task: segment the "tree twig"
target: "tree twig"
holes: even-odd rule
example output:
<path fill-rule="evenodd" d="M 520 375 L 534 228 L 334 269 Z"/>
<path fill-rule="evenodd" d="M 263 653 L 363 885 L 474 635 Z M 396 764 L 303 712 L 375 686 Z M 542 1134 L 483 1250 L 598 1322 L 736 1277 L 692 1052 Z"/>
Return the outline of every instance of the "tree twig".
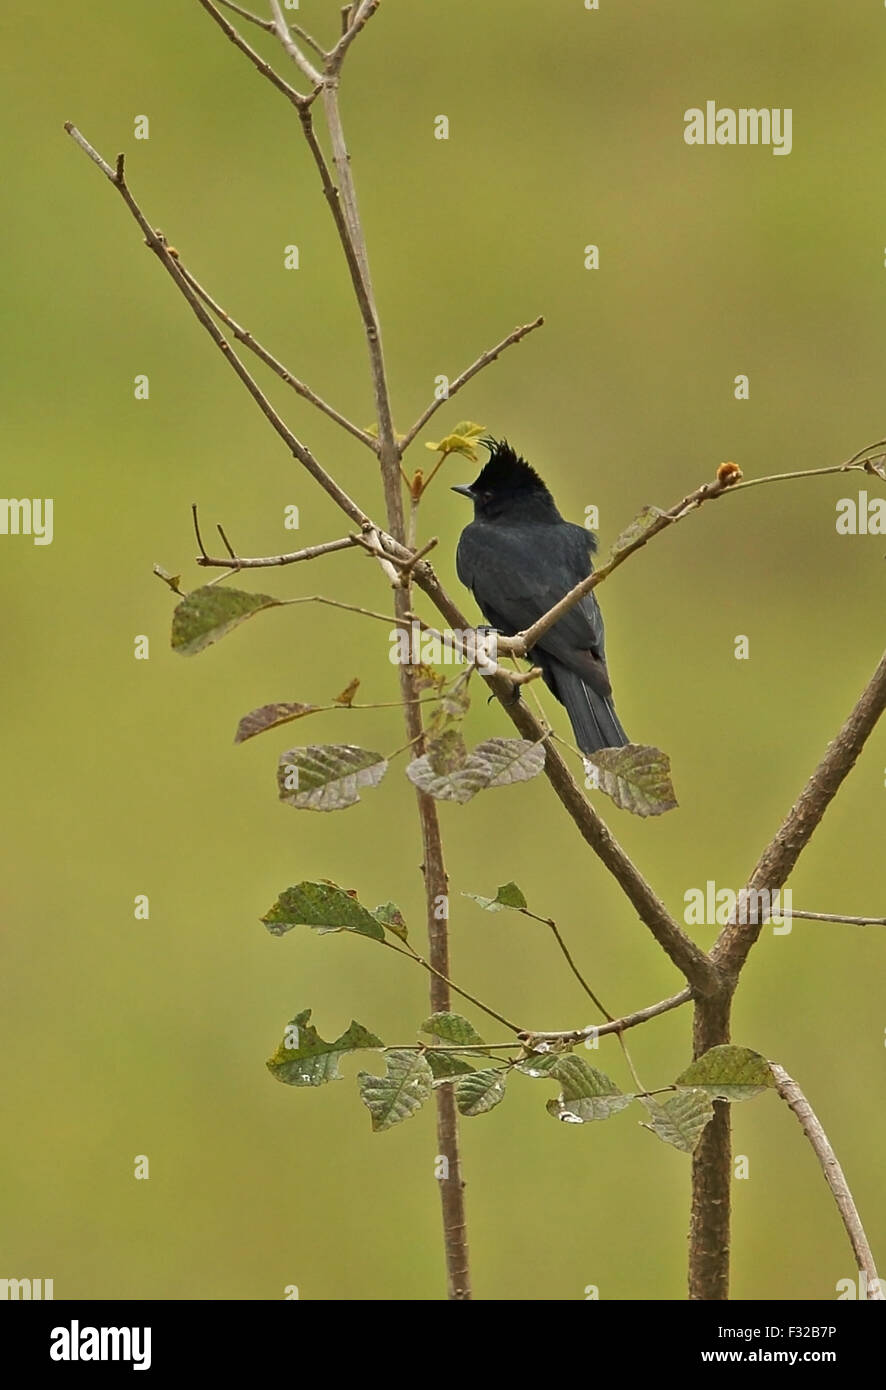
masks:
<path fill-rule="evenodd" d="M 526 1045 L 541 1050 L 552 1047 L 576 1045 L 591 1038 L 626 1031 L 683 1005 L 693 998 L 692 988 L 686 988 L 678 993 L 655 1004 L 602 1024 L 564 1032 L 530 1031 L 518 1035 Z"/>
<path fill-rule="evenodd" d="M 308 109 L 314 95 L 303 94 L 286 82 L 274 69 L 242 36 L 236 28 L 221 12 L 212 0 L 198 0 L 198 2 L 213 19 L 232 43 L 246 56 L 256 69 L 284 95 L 300 111 Z"/>
<path fill-rule="evenodd" d="M 746 885 L 746 893 L 769 890 L 770 894 L 782 888 L 857 758 L 886 707 L 886 656 L 885 652 L 877 667 L 837 736 L 833 740 L 780 828 L 761 856 Z M 763 929 L 763 921 L 741 923 L 737 920 L 728 921 L 720 933 L 711 953 L 712 960 L 727 977 L 736 979 L 752 947 Z"/>
<path fill-rule="evenodd" d="M 796 918 L 830 923 L 845 924 L 863 927 L 871 925 L 877 925 L 886 926 L 886 917 L 868 917 L 850 916 L 842 914 L 830 914 L 801 911 L 792 907 L 790 911 L 791 919 Z"/>
<path fill-rule="evenodd" d="M 241 557 L 233 553 L 227 558 L 211 557 L 203 552 L 195 558 L 198 565 L 205 567 L 242 569 L 276 567 L 283 566 L 313 559 L 323 555 L 357 547 L 362 539 L 356 535 L 351 535 L 339 539 L 310 546 L 294 552 L 264 557 Z"/>
<path fill-rule="evenodd" d="M 881 446 L 880 441 L 845 463 L 822 468 L 767 476 L 741 482 L 741 471 L 722 471 L 722 476 L 703 484 L 666 511 L 661 511 L 651 522 L 629 541 L 618 549 L 608 561 L 570 590 L 554 605 L 528 628 L 507 641 L 505 649 L 524 656 L 551 627 L 602 582 L 630 556 L 643 547 L 655 536 L 683 519 L 705 502 L 745 488 L 773 482 L 861 470 L 868 471 L 862 456 Z"/>
<path fill-rule="evenodd" d="M 779 1094 L 796 1116 L 815 1153 L 840 1214 L 854 1253 L 858 1269 L 866 1275 L 868 1301 L 884 1301 L 884 1296 L 877 1273 L 873 1255 L 845 1176 L 824 1130 L 814 1111 L 798 1085 L 779 1064 L 769 1063 Z"/>
<path fill-rule="evenodd" d="M 118 157 L 116 169 L 112 169 L 71 122 L 66 122 L 64 128 L 71 137 L 102 171 L 119 193 L 144 235 L 146 243 L 171 277 L 203 327 L 223 354 L 266 418 L 297 459 L 350 518 L 362 527 L 370 519 L 319 463 L 308 448 L 290 430 L 229 344 L 181 271 L 176 257 L 170 254 L 165 239 L 152 228 L 131 192 L 125 179 L 123 155 Z"/>
<path fill-rule="evenodd" d="M 200 283 L 182 262 L 179 254 L 177 259 L 182 275 L 200 299 L 231 331 L 234 337 L 253 353 L 300 396 L 308 401 L 375 453 L 378 447 L 376 440 L 317 394 L 304 382 L 296 377 L 248 331 L 234 320 Z"/>
<path fill-rule="evenodd" d="M 233 0 L 218 0 L 219 4 L 237 14 L 251 23 L 273 34 L 276 30 L 273 21 L 262 17 L 242 7 Z"/>
<path fill-rule="evenodd" d="M 287 54 L 309 80 L 313 88 L 318 88 L 322 85 L 323 76 L 314 66 L 296 43 L 280 8 L 279 0 L 270 0 L 271 7 L 274 20 L 274 31 L 276 36 Z"/>
<path fill-rule="evenodd" d="M 381 0 L 363 0 L 354 13 L 354 6 L 347 6 L 348 22 L 343 25 L 341 36 L 335 46 L 328 54 L 328 71 L 335 73 L 339 72 L 346 53 L 350 45 L 378 9 Z"/>
<path fill-rule="evenodd" d="M 405 450 L 438 410 L 449 401 L 474 377 L 510 346 L 520 341 L 535 329 L 543 325 L 544 321 L 543 315 L 533 321 L 517 328 L 507 335 L 497 344 L 483 353 L 449 385 L 448 394 L 442 398 L 436 398 L 429 404 L 406 434 L 401 441 L 401 453 Z"/>

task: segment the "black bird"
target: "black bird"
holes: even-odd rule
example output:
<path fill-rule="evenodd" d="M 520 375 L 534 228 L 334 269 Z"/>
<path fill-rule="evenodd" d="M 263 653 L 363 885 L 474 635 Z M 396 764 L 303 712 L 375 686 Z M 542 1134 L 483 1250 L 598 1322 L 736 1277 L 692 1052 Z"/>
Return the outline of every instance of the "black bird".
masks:
<path fill-rule="evenodd" d="M 483 440 L 491 456 L 474 483 L 452 487 L 474 502 L 474 520 L 462 531 L 457 550 L 457 572 L 460 580 L 471 590 L 488 623 L 508 637 L 526 629 L 591 572 L 590 553 L 596 549 L 596 539 L 586 528 L 564 520 L 543 480 L 507 441 Z M 606 747 L 620 747 L 630 742 L 615 712 L 605 657 L 603 619 L 593 593 L 588 594 L 545 633 L 527 657 L 541 668 L 546 685 L 566 708 L 578 746 L 586 755 Z"/>

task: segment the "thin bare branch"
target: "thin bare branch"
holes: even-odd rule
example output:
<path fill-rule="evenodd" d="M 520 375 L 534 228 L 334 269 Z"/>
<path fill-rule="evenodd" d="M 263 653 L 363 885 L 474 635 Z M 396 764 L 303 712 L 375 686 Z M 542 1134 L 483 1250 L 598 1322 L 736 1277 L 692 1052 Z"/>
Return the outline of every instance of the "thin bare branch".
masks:
<path fill-rule="evenodd" d="M 356 265 L 361 289 L 358 299 L 362 301 L 364 320 L 376 405 L 380 454 L 389 458 L 388 466 L 383 475 L 390 473 L 392 460 L 396 477 L 396 499 L 390 491 L 390 478 L 385 476 L 386 501 L 389 511 L 388 525 L 402 540 L 402 498 L 400 493 L 399 462 L 402 449 L 398 447 L 392 419 L 391 405 L 382 345 L 380 323 L 375 303 L 365 239 L 363 234 L 351 164 L 340 113 L 337 80 L 327 80 L 323 87 L 322 98 L 338 181 L 338 200 L 343 214 L 336 224 L 340 234 L 352 249 L 349 266 Z M 400 520 L 399 530 L 394 523 L 395 516 Z"/>
<path fill-rule="evenodd" d="M 64 129 L 101 169 L 120 194 L 143 233 L 146 243 L 175 283 L 197 318 L 231 366 L 273 428 L 298 460 L 345 513 L 361 527 L 370 522 L 362 510 L 319 463 L 308 448 L 290 430 L 229 344 L 183 274 L 178 264 L 178 258 L 169 252 L 165 239 L 152 228 L 126 183 L 121 156 L 115 173 L 72 124 L 67 122 Z"/>
<path fill-rule="evenodd" d="M 178 255 L 178 263 L 182 274 L 197 295 L 218 319 L 230 329 L 234 337 L 253 353 L 300 396 L 308 401 L 375 453 L 378 448 L 377 441 L 318 395 L 305 383 L 295 376 L 248 331 L 234 320 L 185 266 Z"/>
<path fill-rule="evenodd" d="M 306 29 L 290 20 L 288 22 L 290 30 L 300 37 L 307 46 L 311 48 L 316 55 L 325 63 L 328 58 L 327 52 L 318 41 L 311 36 Z"/>
<path fill-rule="evenodd" d="M 814 1151 L 835 1201 L 851 1244 L 858 1268 L 866 1275 L 868 1301 L 883 1301 L 884 1297 L 870 1246 L 844 1174 L 826 1134 L 811 1106 L 798 1085 L 779 1064 L 769 1063 L 779 1094 L 796 1116 Z"/>
<path fill-rule="evenodd" d="M 294 552 L 263 557 L 240 557 L 232 550 L 229 556 L 224 558 L 211 557 L 204 552 L 196 557 L 196 563 L 202 567 L 243 569 L 277 567 L 310 560 L 326 554 L 337 552 L 359 546 L 361 538 L 354 534 L 335 540 L 310 546 Z"/>
<path fill-rule="evenodd" d="M 761 856 L 746 885 L 745 893 L 769 891 L 770 895 L 783 887 L 801 854 L 850 771 L 886 707 L 886 657 L 885 653 L 836 738 L 829 744 L 825 753 L 779 830 Z M 711 952 L 711 959 L 728 978 L 736 979 L 751 949 L 762 931 L 763 921 L 741 923 L 736 918 L 724 926 Z"/>
<path fill-rule="evenodd" d="M 592 1025 L 581 1029 L 558 1032 L 534 1031 L 520 1034 L 521 1040 L 530 1048 L 543 1051 L 553 1048 L 574 1046 L 593 1038 L 608 1034 L 623 1032 L 679 1007 L 691 1000 L 693 996 L 692 988 L 686 988 L 674 996 L 620 1018 L 611 1020 L 599 1025 Z"/>
<path fill-rule="evenodd" d="M 354 6 L 347 6 L 342 12 L 343 21 L 341 37 L 328 55 L 328 71 L 334 73 L 339 72 L 347 50 L 353 41 L 379 8 L 380 0 L 363 0 L 354 13 Z"/>
<path fill-rule="evenodd" d="M 207 555 L 200 531 L 198 516 L 198 508 L 195 502 L 191 506 L 193 526 L 200 554 L 201 559 L 205 560 Z M 224 567 L 229 568 L 226 561 Z"/>
<path fill-rule="evenodd" d="M 552 626 L 603 581 L 631 555 L 643 547 L 655 536 L 683 519 L 705 502 L 749 487 L 780 481 L 854 471 L 871 471 L 868 460 L 861 457 L 880 447 L 880 441 L 845 463 L 812 470 L 804 470 L 742 481 L 740 471 L 730 472 L 727 465 L 720 470 L 716 479 L 703 484 L 666 511 L 662 511 L 631 540 L 620 548 L 607 563 L 601 566 L 567 593 L 531 626 L 515 636 L 504 649 L 513 651 L 518 655 L 525 655 Z"/>
<path fill-rule="evenodd" d="M 242 36 L 221 12 L 212 0 L 198 0 L 198 2 L 217 24 L 228 38 L 249 60 L 258 71 L 281 92 L 299 110 L 307 109 L 313 99 L 313 95 L 303 94 L 286 82 L 274 69 Z"/>
<path fill-rule="evenodd" d="M 522 1029 L 508 1019 L 459 986 L 445 974 L 408 946 L 394 943 L 386 939 L 380 943 L 414 961 L 439 980 L 449 989 L 476 1006 L 484 1013 L 500 1022 L 518 1037 L 522 1037 Z"/>
<path fill-rule="evenodd" d="M 271 33 L 275 33 L 275 26 L 273 21 L 260 16 L 242 7 L 233 0 L 218 0 L 218 3 L 255 25 Z"/>
<path fill-rule="evenodd" d="M 220 537 L 227 550 L 230 560 L 236 561 L 236 557 L 235 552 L 223 528 L 220 523 L 217 523 L 217 528 Z"/>
<path fill-rule="evenodd" d="M 873 925 L 886 926 L 886 917 L 867 917 L 851 916 L 840 914 L 829 914 L 806 912 L 792 908 L 790 910 L 790 917 L 823 922 L 845 924 L 862 927 Z"/>
<path fill-rule="evenodd" d="M 303 52 L 295 41 L 282 11 L 278 0 L 270 0 L 274 23 L 274 32 L 286 53 L 308 79 L 314 88 L 319 88 L 323 81 L 323 75 L 314 66 Z"/>
<path fill-rule="evenodd" d="M 449 385 L 447 396 L 433 401 L 429 404 L 406 434 L 401 441 L 401 453 L 405 452 L 409 445 L 437 411 L 450 400 L 474 377 L 485 367 L 493 362 L 510 346 L 519 342 L 531 332 L 545 323 L 542 315 L 538 318 L 515 329 L 492 348 L 483 353 Z"/>

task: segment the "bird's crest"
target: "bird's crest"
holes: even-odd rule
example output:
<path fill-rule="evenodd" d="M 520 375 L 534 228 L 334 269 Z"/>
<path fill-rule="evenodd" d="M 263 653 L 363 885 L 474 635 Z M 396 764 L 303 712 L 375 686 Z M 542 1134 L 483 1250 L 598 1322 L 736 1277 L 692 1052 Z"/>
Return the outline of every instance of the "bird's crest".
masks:
<path fill-rule="evenodd" d="M 496 440 L 488 436 L 479 442 L 489 451 L 490 457 L 474 484 L 477 489 L 494 493 L 500 490 L 520 490 L 548 492 L 546 485 L 532 466 L 518 454 L 506 440 Z"/>

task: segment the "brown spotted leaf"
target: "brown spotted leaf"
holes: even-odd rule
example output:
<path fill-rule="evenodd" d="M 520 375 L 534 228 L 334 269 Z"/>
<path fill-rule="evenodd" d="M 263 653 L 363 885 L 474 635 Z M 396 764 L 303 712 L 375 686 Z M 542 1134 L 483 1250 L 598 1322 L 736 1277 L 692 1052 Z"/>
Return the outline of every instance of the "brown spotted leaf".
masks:
<path fill-rule="evenodd" d="M 263 705 L 241 718 L 237 728 L 234 741 L 239 744 L 267 730 L 278 727 L 298 719 L 319 709 L 316 705 L 293 702 L 282 702 Z"/>

